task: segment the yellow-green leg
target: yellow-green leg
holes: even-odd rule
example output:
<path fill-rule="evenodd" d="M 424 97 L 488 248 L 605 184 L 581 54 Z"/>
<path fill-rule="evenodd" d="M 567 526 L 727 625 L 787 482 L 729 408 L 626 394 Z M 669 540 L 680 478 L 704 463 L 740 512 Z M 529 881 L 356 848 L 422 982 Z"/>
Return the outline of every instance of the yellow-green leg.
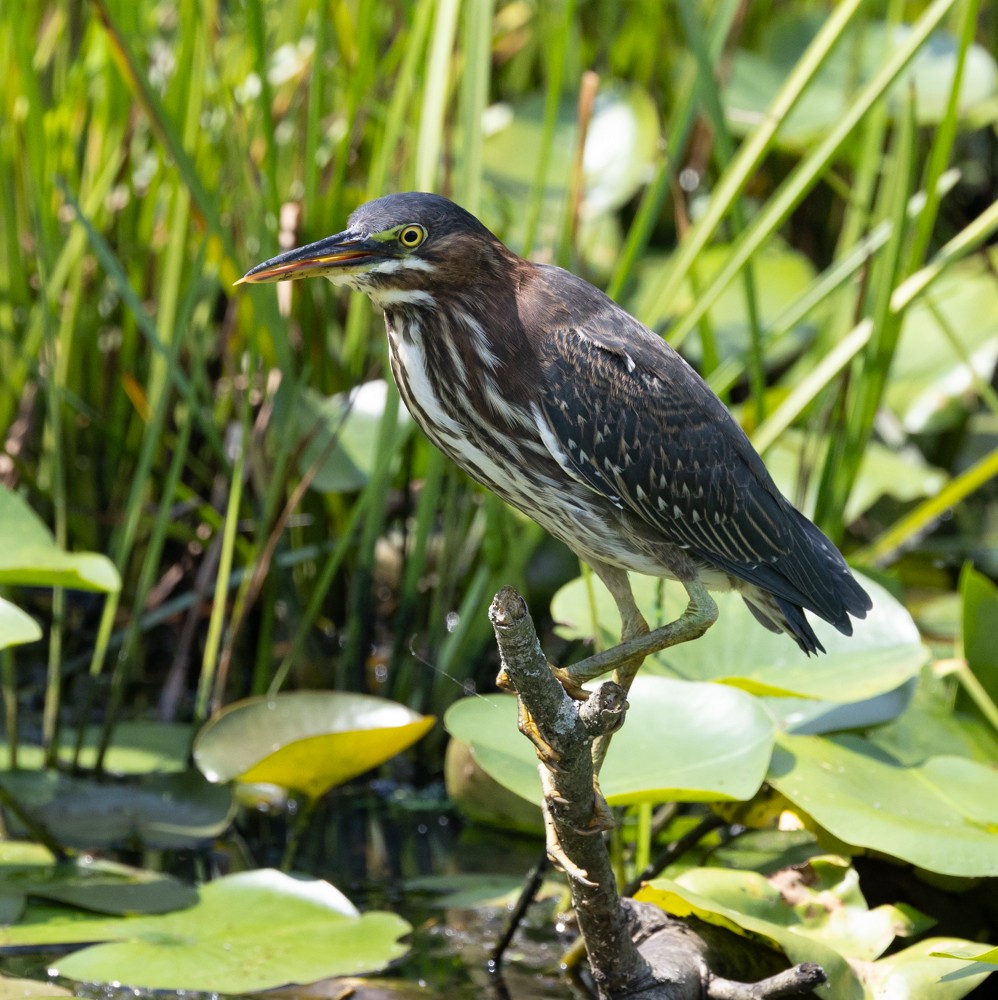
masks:
<path fill-rule="evenodd" d="M 613 597 L 621 617 L 621 641 L 618 645 L 558 671 L 559 677 L 569 690 L 578 689 L 586 682 L 612 670 L 614 680 L 628 691 L 645 657 L 668 647 L 700 637 L 717 619 L 717 607 L 705 587 L 698 580 L 682 581 L 689 597 L 687 607 L 679 618 L 651 631 L 635 602 L 627 574 L 624 570 L 604 564 L 593 564 L 593 568 Z M 609 745 L 610 736 L 597 740 L 593 747 L 594 767 L 597 775 Z"/>

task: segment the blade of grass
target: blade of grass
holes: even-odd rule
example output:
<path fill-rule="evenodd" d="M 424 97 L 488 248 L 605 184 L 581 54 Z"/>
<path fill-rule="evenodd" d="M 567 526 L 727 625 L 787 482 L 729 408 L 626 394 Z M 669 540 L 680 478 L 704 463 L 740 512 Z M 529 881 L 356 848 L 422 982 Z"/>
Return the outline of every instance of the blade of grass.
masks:
<path fill-rule="evenodd" d="M 670 332 L 669 341 L 675 346 L 681 343 L 703 315 L 715 304 L 719 296 L 746 262 L 779 227 L 818 181 L 857 124 L 886 91 L 912 59 L 957 0 L 935 0 L 912 27 L 902 42 L 888 57 L 874 76 L 857 94 L 843 116 L 796 168 L 761 210 L 732 248 L 731 253 L 689 313 L 682 318 Z M 657 315 L 668 302 L 686 271 L 725 214 L 732 198 L 747 182 L 746 170 L 755 168 L 768 148 L 754 134 L 743 145 L 729 173 L 720 184 L 709 209 L 680 249 L 677 262 L 651 311 Z M 802 62 L 826 57 L 831 40 L 827 38 L 819 53 L 816 49 L 817 37 Z M 847 5 L 837 6 L 819 38 L 833 21 L 845 28 L 840 19 Z M 767 145 L 773 134 L 766 125 L 759 133 L 768 133 Z M 791 79 L 798 82 L 796 70 Z"/>
<path fill-rule="evenodd" d="M 651 310 L 652 315 L 661 315 L 670 301 L 674 299 L 689 270 L 730 210 L 730 206 L 743 190 L 771 148 L 779 128 L 800 100 L 804 91 L 845 33 L 862 5 L 862 0 L 847 0 L 837 4 L 773 100 L 760 125 L 743 143 L 729 169 L 720 179 L 704 214 L 691 229 L 679 247 L 673 265 Z M 682 334 L 677 336 L 674 342 L 680 341 L 706 311 L 706 307 L 695 311 L 695 318 L 686 317 Z M 760 228 L 755 224 L 741 242 L 746 242 L 748 235 Z"/>
<path fill-rule="evenodd" d="M 375 488 L 380 485 L 372 477 L 361 491 L 342 526 L 341 533 L 330 550 L 319 572 L 310 583 L 308 602 L 298 621 L 288 652 L 274 672 L 267 691 L 268 695 L 276 694 L 283 686 L 295 664 L 300 661 L 308 636 L 318 617 L 331 584 L 344 560 L 355 544 L 357 529 L 367 512 L 367 508 L 374 498 Z"/>
<path fill-rule="evenodd" d="M 83 229 L 100 264 L 111 280 L 117 292 L 133 317 L 145 339 L 155 352 L 168 359 L 170 355 L 169 347 L 161 339 L 153 321 L 130 284 L 122 265 L 101 233 L 96 229 L 75 198 L 64 186 L 59 185 L 63 196 L 74 212 L 74 219 Z M 198 416 L 199 428 L 218 455 L 225 453 L 217 430 L 208 417 L 202 413 L 188 377 L 178 367 L 167 364 L 170 380 L 179 394 Z"/>
<path fill-rule="evenodd" d="M 474 214 L 479 214 L 481 199 L 484 143 L 481 124 L 489 93 L 491 60 L 492 26 L 495 0 L 480 0 L 465 7 L 462 40 L 464 70 L 461 77 L 460 98 L 460 110 L 462 145 L 461 164 L 455 189 L 462 205 Z"/>
<path fill-rule="evenodd" d="M 941 197 L 938 182 L 948 167 L 960 120 L 959 104 L 964 78 L 968 51 L 974 43 L 978 19 L 979 0 L 965 0 L 960 23 L 960 34 L 955 67 L 944 114 L 935 129 L 923 180 L 923 186 L 927 193 L 928 202 L 919 225 L 915 227 L 910 249 L 909 272 L 922 264 L 933 235 Z"/>
<path fill-rule="evenodd" d="M 167 150 L 191 195 L 194 207 L 209 229 L 221 242 L 229 262 L 224 277 L 225 282 L 233 282 L 239 276 L 233 264 L 239 257 L 231 240 L 230 230 L 222 224 L 217 209 L 217 199 L 211 197 L 201 182 L 200 176 L 161 101 L 152 88 L 145 75 L 140 72 L 134 55 L 111 13 L 105 0 L 89 0 L 109 39 L 112 54 L 139 107 L 143 109 L 154 131 Z"/>
<path fill-rule="evenodd" d="M 814 310 L 832 298 L 834 292 L 852 278 L 886 243 L 892 231 L 891 221 L 885 219 L 857 242 L 836 257 L 829 267 L 815 278 L 804 291 L 764 328 L 762 336 L 771 349 L 777 347 L 787 335 Z M 717 393 L 727 391 L 741 376 L 745 368 L 743 360 L 737 356 L 726 359 L 706 380 Z M 945 195 L 959 182 L 960 173 L 954 169 L 945 173 L 939 180 L 940 196 Z M 908 209 L 911 218 L 916 218 L 924 210 L 926 203 L 925 192 L 919 192 L 910 199 Z"/>
<path fill-rule="evenodd" d="M 391 469 L 395 455 L 400 401 L 397 392 L 389 391 L 386 396 L 385 406 L 379 425 L 375 464 L 371 472 L 371 481 L 375 484 L 366 511 L 356 550 L 357 556 L 347 613 L 348 633 L 339 666 L 337 688 L 347 690 L 364 690 L 366 686 L 362 670 L 367 657 L 367 645 L 372 615 L 371 611 L 376 541 L 383 533 Z M 390 373 L 386 370 L 385 378 L 390 379 Z"/>
<path fill-rule="evenodd" d="M 444 119 L 444 101 L 447 89 L 456 25 L 457 8 L 448 0 L 439 0 L 427 57 L 426 80 L 423 93 L 415 166 L 415 185 L 417 190 L 432 190 L 442 137 L 440 133 Z M 448 467 L 443 455 L 434 448 L 429 448 L 422 485 L 416 508 L 411 547 L 406 554 L 400 593 L 399 608 L 395 619 L 396 638 L 393 649 L 393 662 L 399 662 L 409 633 L 409 624 L 414 614 L 419 582 L 425 573 L 429 542 L 435 524 Z M 474 135 L 481 141 L 481 113 L 473 118 L 470 109 L 465 123 L 474 127 Z M 485 92 L 472 83 L 476 90 L 465 97 L 466 107 L 485 98 Z M 475 41 L 481 47 L 483 30 L 480 24 Z M 477 141 L 470 134 L 465 141 Z"/>
<path fill-rule="evenodd" d="M 927 530 L 942 515 L 998 476 L 998 449 L 995 449 L 976 462 L 972 466 L 953 478 L 935 495 L 924 500 L 911 511 L 900 518 L 872 542 L 850 554 L 851 561 L 859 565 L 880 566 Z"/>
<path fill-rule="evenodd" d="M 906 113 L 900 116 L 893 144 L 893 154 L 883 175 L 877 216 L 890 222 L 891 232 L 883 252 L 875 261 L 870 282 L 872 334 L 861 356 L 857 358 L 847 384 L 845 420 L 838 433 L 831 435 L 817 495 L 814 519 L 834 540 L 841 536 L 843 511 L 857 476 L 872 430 L 901 330 L 903 310 L 892 310 L 891 292 L 906 275 L 904 271 L 909 228 L 907 208 L 915 178 L 915 149 L 917 140 L 914 105 L 909 103 Z"/>
<path fill-rule="evenodd" d="M 273 116 L 273 95 L 269 78 L 264 9 L 261 0 L 247 0 L 245 7 L 249 38 L 253 52 L 254 71 L 259 82 L 260 94 L 255 106 L 259 113 L 260 128 L 257 136 L 263 147 L 263 177 L 269 210 L 276 221 L 281 201 L 277 186 L 277 150 L 275 142 L 275 124 Z M 317 36 L 323 29 L 326 19 L 320 15 L 315 18 Z M 307 129 L 305 149 L 308 154 L 310 133 Z M 309 160 L 306 156 L 306 177 L 309 169 Z M 317 37 L 317 52 L 322 53 Z M 306 204 L 314 204 L 313 200 L 307 199 Z M 310 92 L 310 119 L 312 97 Z"/>
<path fill-rule="evenodd" d="M 415 175 L 416 189 L 422 191 L 437 191 L 440 167 L 443 161 L 444 127 L 451 66 L 460 5 L 458 0 L 436 0 L 433 30 L 428 54 L 415 162 Z"/>
<path fill-rule="evenodd" d="M 171 460 L 165 481 L 159 490 L 161 501 L 150 534 L 136 586 L 130 590 L 131 613 L 124 631 L 114 670 L 118 677 L 112 680 L 112 688 L 125 689 L 137 654 L 136 648 L 142 625 L 142 611 L 157 573 L 168 527 L 171 523 L 175 497 L 186 460 L 194 419 L 188 407 L 181 419 L 178 435 L 171 451 Z M 173 402 L 172 393 L 163 391 L 155 399 L 143 437 L 124 522 L 132 526 L 132 538 L 135 537 L 143 499 L 149 490 L 155 453 L 162 447 L 163 430 Z M 116 617 L 118 598 L 116 594 L 114 600 L 106 600 L 98 641 L 91 661 L 90 678 L 84 705 L 80 713 L 74 749 L 74 767 L 78 766 L 96 691 L 93 681 L 112 647 L 110 630 Z M 197 305 L 208 290 L 196 283 L 189 290 L 180 310 L 178 326 L 185 330 Z M 116 712 L 106 711 L 99 740 L 96 767 L 100 770 L 117 721 Z M 118 543 L 128 545 L 117 553 L 119 570 L 124 574 L 132 548 L 131 541 L 119 537 Z M 172 363 L 176 365 L 184 340 L 177 336 L 171 344 Z M 206 252 L 206 245 L 202 244 L 194 272 L 199 274 Z M 201 343 L 202 324 L 190 341 L 195 344 Z"/>
<path fill-rule="evenodd" d="M 763 454 L 864 346 L 872 334 L 872 322 L 867 318 L 858 323 L 806 376 L 793 387 L 785 399 L 751 435 L 753 446 Z M 998 202 L 995 202 L 938 251 L 929 263 L 906 279 L 892 292 L 891 309 L 896 312 L 904 310 L 955 262 L 974 250 L 998 229 Z"/>
<path fill-rule="evenodd" d="M 523 245 L 520 252 L 525 257 L 529 257 L 535 244 L 545 197 L 545 183 L 549 169 L 560 104 L 565 81 L 565 71 L 567 52 L 575 11 L 575 0 L 561 0 L 557 13 L 561 15 L 548 37 L 549 44 L 545 45 L 546 69 L 545 99 L 542 128 L 533 185 L 526 207 Z M 538 16 L 546 16 L 550 11 L 538 11 Z"/>
<path fill-rule="evenodd" d="M 699 91 L 714 138 L 714 155 L 721 173 L 730 167 L 736 154 L 733 140 L 727 129 L 727 123 L 708 45 L 691 0 L 681 0 L 678 5 L 686 39 L 694 55 L 698 68 Z M 747 261 L 741 273 L 750 341 L 748 361 L 750 396 L 754 411 L 754 423 L 760 423 L 766 416 L 765 374 L 758 301 L 757 286 L 751 261 Z M 730 208 L 730 223 L 733 237 L 737 238 L 745 230 L 746 218 L 741 191 L 732 197 Z M 710 371 L 717 366 L 717 348 L 712 344 L 703 343 L 704 371 Z M 700 326 L 702 341 L 709 326 L 704 313 Z M 696 263 L 691 266 L 690 275 L 692 279 Z M 708 356 L 712 360 L 708 367 Z"/>
<path fill-rule="evenodd" d="M 250 417 L 247 397 L 244 393 L 241 424 L 232 425 L 230 458 L 231 466 L 230 483 L 219 560 L 215 578 L 216 582 L 194 708 L 194 721 L 203 722 L 220 707 L 220 697 L 216 701 L 215 680 L 219 652 L 226 615 L 227 598 L 233 566 L 233 556 L 243 494 L 246 452 L 249 439 Z"/>
<path fill-rule="evenodd" d="M 63 301 L 62 318 L 59 331 L 54 330 L 45 301 L 41 302 L 41 313 L 46 331 L 47 351 L 44 383 L 46 403 L 46 421 L 43 447 L 53 508 L 53 535 L 57 546 L 65 551 L 67 544 L 67 497 L 61 401 L 72 331 L 72 317 L 76 315 L 82 279 L 78 270 L 68 285 L 68 294 Z M 61 668 L 63 631 L 65 624 L 65 593 L 62 587 L 54 587 L 52 595 L 52 616 L 48 647 L 46 687 L 42 719 L 42 743 L 47 767 L 53 767 L 57 761 L 59 719 L 61 703 L 62 675 Z M 42 286 L 46 284 L 44 262 L 39 258 L 37 265 Z"/>
<path fill-rule="evenodd" d="M 686 145 L 696 112 L 699 89 L 699 75 L 695 62 L 689 62 L 678 85 L 664 144 L 664 155 L 653 180 L 645 190 L 608 285 L 607 294 L 617 300 L 630 280 L 636 265 L 648 247 L 655 225 L 671 192 L 671 185 L 677 170 L 677 159 Z M 723 0 L 718 11 L 711 15 L 707 45 L 711 65 L 719 58 L 742 0 Z"/>
<path fill-rule="evenodd" d="M 6 391 L 0 393 L 0 427 L 9 427 L 30 368 L 36 364 L 39 351 L 43 342 L 45 328 L 40 312 L 44 302 L 57 302 L 80 261 L 86 247 L 85 230 L 72 227 L 59 246 L 59 250 L 50 269 L 41 295 L 32 305 L 26 331 L 11 359 L 0 375 Z M 96 214 L 107 197 L 121 168 L 124 158 L 123 151 L 115 150 L 85 192 L 81 192 L 80 199 L 85 217 L 91 218 Z M 24 272 L 24 268 L 12 268 L 12 271 Z"/>

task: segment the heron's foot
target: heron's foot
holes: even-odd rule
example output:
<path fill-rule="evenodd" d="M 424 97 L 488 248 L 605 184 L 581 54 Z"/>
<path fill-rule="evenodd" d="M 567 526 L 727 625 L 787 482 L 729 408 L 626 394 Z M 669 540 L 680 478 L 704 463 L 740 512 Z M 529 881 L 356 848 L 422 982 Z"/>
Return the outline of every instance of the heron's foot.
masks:
<path fill-rule="evenodd" d="M 613 813 L 600 789 L 598 774 L 594 774 L 593 781 L 594 803 L 593 817 L 584 833 L 598 833 L 607 832 L 615 828 L 616 824 Z"/>
<path fill-rule="evenodd" d="M 535 748 L 538 758 L 549 770 L 556 771 L 560 770 L 561 753 L 545 739 L 531 714 L 525 707 L 522 700 L 518 699 L 518 718 L 517 722 L 519 731 L 528 738 Z"/>
<path fill-rule="evenodd" d="M 548 810 L 544 810 L 546 851 L 549 858 L 555 866 L 559 868 L 573 879 L 594 888 L 596 884 L 589 878 L 588 873 L 573 862 L 563 847 L 554 824 Z"/>
<path fill-rule="evenodd" d="M 588 873 L 579 868 L 570 858 L 561 843 L 557 828 L 552 815 L 552 809 L 570 804 L 549 789 L 545 793 L 543 813 L 547 854 L 552 862 L 572 877 L 590 886 L 595 884 L 588 878 Z M 590 821 L 581 829 L 574 826 L 570 827 L 573 833 L 580 836 L 600 835 L 614 828 L 615 824 L 612 812 L 600 790 L 598 779 L 594 775 L 593 786 L 593 812 Z"/>
<path fill-rule="evenodd" d="M 571 671 L 572 668 L 559 667 L 549 663 L 552 673 L 573 700 L 583 702 L 587 700 L 590 694 L 583 686 L 581 682 L 575 680 Z"/>

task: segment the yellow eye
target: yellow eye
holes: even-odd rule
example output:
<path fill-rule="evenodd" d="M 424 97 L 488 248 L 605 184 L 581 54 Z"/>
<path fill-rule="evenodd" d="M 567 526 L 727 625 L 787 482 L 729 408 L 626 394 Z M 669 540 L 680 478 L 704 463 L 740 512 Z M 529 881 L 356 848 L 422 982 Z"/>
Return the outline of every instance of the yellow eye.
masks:
<path fill-rule="evenodd" d="M 398 239 L 403 246 L 411 249 L 417 247 L 423 242 L 426 237 L 426 231 L 421 225 L 411 224 L 402 228 L 398 235 Z"/>

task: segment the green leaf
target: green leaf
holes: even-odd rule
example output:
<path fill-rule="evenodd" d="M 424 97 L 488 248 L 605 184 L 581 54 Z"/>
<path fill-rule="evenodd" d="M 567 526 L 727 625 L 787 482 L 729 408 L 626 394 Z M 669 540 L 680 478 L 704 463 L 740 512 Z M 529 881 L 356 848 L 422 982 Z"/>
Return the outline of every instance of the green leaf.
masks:
<path fill-rule="evenodd" d="M 713 595 L 720 611 L 718 621 L 700 639 L 673 647 L 647 659 L 641 673 L 655 672 L 692 680 L 711 680 L 735 686 L 755 694 L 812 698 L 838 703 L 857 702 L 893 690 L 918 673 L 928 656 L 908 611 L 882 587 L 866 577 L 860 579 L 875 604 L 865 620 L 854 622 L 854 636 L 844 636 L 822 621 L 810 619 L 828 654 L 809 658 L 787 636 L 770 633 L 759 625 L 736 592 Z M 578 578 L 559 589 L 552 602 L 552 615 L 559 624 L 558 633 L 568 638 L 590 638 L 597 634 L 604 648 L 619 642 L 619 617 L 612 599 L 599 580 L 591 578 L 597 622 L 593 621 L 587 578 Z M 688 600 L 680 585 L 631 574 L 636 602 L 652 627 L 679 617 Z"/>
<path fill-rule="evenodd" d="M 426 904 L 439 909 L 499 909 L 505 911 L 513 906 L 523 890 L 524 880 L 522 875 L 507 875 L 491 873 L 449 873 L 445 874 L 423 876 L 406 880 L 405 887 L 407 892 L 428 893 L 431 897 Z M 564 890 L 563 884 L 549 883 L 542 887 L 535 899 L 561 894 Z"/>
<path fill-rule="evenodd" d="M 349 492 L 361 489 L 371 477 L 377 457 L 377 446 L 387 392 L 395 392 L 384 380 L 373 380 L 356 387 L 348 393 L 325 397 L 307 386 L 300 387 L 296 405 L 296 419 L 298 432 L 306 443 L 299 458 L 299 471 L 304 474 L 318 464 L 318 470 L 312 483 L 314 489 L 324 492 Z M 404 407 L 399 407 L 399 431 L 394 441 L 399 450 L 413 424 Z"/>
<path fill-rule="evenodd" d="M 785 870 L 769 879 L 754 872 L 715 868 L 692 869 L 679 876 L 676 882 L 730 909 L 792 929 L 797 933 L 820 941 L 847 957 L 871 962 L 885 952 L 897 936 L 911 936 L 932 923 L 914 912 L 885 904 L 870 911 L 860 890 L 858 873 L 841 858 L 828 856 L 811 859 L 805 871 Z"/>
<path fill-rule="evenodd" d="M 149 848 L 183 848 L 203 845 L 229 827 L 234 810 L 231 790 L 210 784 L 195 772 L 146 776 L 137 784 L 109 784 L 53 772 L 9 771 L 0 773 L 0 783 L 45 826 L 62 845 L 85 849 L 119 847 L 138 842 Z M 17 837 L 25 834 L 16 816 L 8 815 L 7 823 Z"/>
<path fill-rule="evenodd" d="M 712 850 L 710 856 L 711 863 L 719 866 L 752 871 L 766 875 L 784 868 L 799 868 L 814 857 L 823 853 L 814 834 L 806 830 L 750 829 Z"/>
<path fill-rule="evenodd" d="M 9 602 L 0 597 L 0 649 L 36 641 L 42 637 L 42 630 L 31 617 Z"/>
<path fill-rule="evenodd" d="M 918 764 L 933 756 L 962 756 L 986 765 L 992 765 L 998 758 L 998 739 L 990 728 L 978 719 L 954 710 L 940 699 L 929 695 L 921 685 L 916 690 L 913 703 L 895 719 L 885 725 L 869 730 L 865 735 L 869 741 L 904 764 Z"/>
<path fill-rule="evenodd" d="M 303 793 L 313 798 L 387 761 L 422 738 L 436 722 L 433 716 L 423 716 L 400 704 L 379 697 L 345 692 L 300 691 L 237 701 L 207 723 L 198 734 L 194 746 L 194 761 L 209 780 L 274 784 Z"/>
<path fill-rule="evenodd" d="M 179 773 L 187 770 L 194 729 L 190 724 L 166 723 L 147 719 L 140 721 L 118 723 L 114 729 L 111 742 L 105 755 L 104 768 L 108 773 L 118 775 L 145 775 L 152 772 L 167 773 Z M 98 748 L 102 737 L 103 726 L 94 725 L 85 727 L 78 764 L 83 770 L 95 767 Z M 18 767 L 24 769 L 40 769 L 46 766 L 44 749 L 36 745 L 21 743 L 18 747 Z M 63 764 L 72 765 L 75 754 L 76 733 L 65 733 L 57 756 Z M 0 769 L 10 767 L 9 746 L 0 739 Z"/>
<path fill-rule="evenodd" d="M 229 875 L 201 887 L 199 903 L 184 911 L 158 916 L 141 916 L 108 920 L 59 918 L 50 910 L 39 909 L 30 923 L 0 930 L 0 945 L 40 946 L 101 941 L 107 943 L 85 948 L 54 963 L 57 975 L 86 982 L 115 982 L 135 988 L 206 991 L 234 994 L 264 990 L 291 983 L 305 984 L 329 977 L 378 970 L 407 951 L 398 939 L 411 931 L 410 925 L 392 913 L 370 912 L 361 916 L 340 892 L 326 882 L 298 880 L 271 869 Z"/>
<path fill-rule="evenodd" d="M 843 115 L 857 90 L 873 76 L 891 52 L 905 41 L 910 27 L 869 20 L 825 61 L 776 137 L 780 146 L 796 150 L 815 144 Z M 773 20 L 758 52 L 740 51 L 735 56 L 731 78 L 723 96 L 731 130 L 743 135 L 754 128 L 824 20 L 824 15 L 808 14 Z M 892 98 L 902 99 L 913 89 L 915 107 L 920 124 L 937 123 L 943 115 L 957 65 L 958 43 L 952 36 L 939 30 L 933 34 L 891 88 Z M 981 45 L 970 46 L 956 112 L 963 121 L 992 117 L 991 103 L 998 90 L 998 69 L 992 56 Z"/>
<path fill-rule="evenodd" d="M 675 318 L 689 311 L 696 302 L 698 288 L 709 283 L 725 263 L 731 251 L 731 244 L 714 244 L 699 255 L 694 272 L 697 282 L 696 288 L 687 277 L 676 298 L 668 302 L 668 313 L 655 312 L 655 307 L 672 258 L 661 254 L 647 254 L 636 268 L 636 288 L 627 308 L 655 329 L 666 329 Z M 753 258 L 753 281 L 760 326 L 764 330 L 809 287 L 815 272 L 806 256 L 775 239 Z M 732 282 L 719 296 L 707 314 L 721 358 L 745 356 L 752 346 L 744 282 Z M 816 334 L 820 317 L 813 312 L 792 328 L 787 336 L 763 341 L 767 365 L 776 366 L 801 349 Z M 684 355 L 695 364 L 701 360 L 699 338 L 693 337 L 684 342 Z"/>
<path fill-rule="evenodd" d="M 869 912 L 856 886 L 854 869 L 845 869 L 842 889 L 825 879 L 816 891 L 799 884 L 772 884 L 754 872 L 696 869 L 685 872 L 674 881 L 659 878 L 645 885 L 636 896 L 680 917 L 692 914 L 708 922 L 779 946 L 791 962 L 817 961 L 829 976 L 830 994 L 838 1000 L 897 997 L 902 998 L 926 997 L 959 1000 L 987 977 L 987 965 L 978 970 L 970 959 L 982 946 L 957 939 L 930 939 L 875 961 L 862 957 L 881 953 L 894 933 L 918 932 L 921 923 L 900 908 L 885 905 Z M 929 956 L 942 947 L 958 956 L 954 962 Z M 833 859 L 825 859 L 825 869 L 836 867 Z"/>
<path fill-rule="evenodd" d="M 615 734 L 600 776 L 601 788 L 610 805 L 669 800 L 693 801 L 738 800 L 751 797 L 760 786 L 772 750 L 774 734 L 772 718 L 756 700 L 731 687 L 638 676 L 628 696 L 629 708 L 623 728 Z M 522 797 L 535 802 L 542 800 L 533 746 L 517 730 L 515 697 L 502 695 L 464 699 L 449 708 L 443 722 L 452 736 L 469 744 L 476 761 L 494 779 Z"/>
<path fill-rule="evenodd" d="M 899 342 L 892 361 L 885 397 L 886 404 L 900 419 L 909 433 L 930 433 L 946 429 L 965 418 L 967 397 L 976 395 L 975 380 L 987 384 L 998 361 L 998 248 L 952 265 L 906 312 Z"/>
<path fill-rule="evenodd" d="M 640 190 L 657 158 L 660 136 L 656 104 L 647 92 L 639 86 L 611 83 L 599 89 L 587 133 L 583 164 L 584 187 L 581 207 L 583 216 L 590 219 L 622 206 Z M 488 108 L 484 149 L 485 177 L 512 203 L 521 204 L 534 189 L 543 129 L 545 94 L 535 93 L 517 101 Z M 578 111 L 576 99 L 567 97 L 560 102 L 552 150 L 542 187 L 548 209 L 542 215 L 554 225 L 564 208 L 577 146 Z M 522 213 L 514 213 L 505 237 L 514 245 L 522 239 Z"/>
<path fill-rule="evenodd" d="M 191 724 L 165 723 L 146 719 L 141 721 L 118 723 L 113 730 L 112 739 L 104 759 L 104 769 L 111 774 L 125 775 L 129 774 L 142 775 L 152 772 L 178 773 L 186 770 L 195 728 Z M 94 725 L 85 727 L 79 761 L 80 768 L 88 769 L 95 765 L 102 727 Z M 69 764 L 73 751 L 72 747 L 65 745 L 60 748 L 59 759 Z"/>
<path fill-rule="evenodd" d="M 977 949 L 972 946 L 968 948 L 965 944 L 958 952 L 937 950 L 932 952 L 933 955 L 938 955 L 942 957 L 961 958 L 961 959 L 970 958 L 975 962 L 987 964 L 993 966 L 998 970 L 998 948 L 994 948 L 982 953 L 977 953 Z"/>
<path fill-rule="evenodd" d="M 445 784 L 448 796 L 461 815 L 480 825 L 498 827 L 505 830 L 543 836 L 543 816 L 536 803 L 527 801 L 500 784 L 479 765 L 469 745 L 457 738 L 448 741 L 444 762 Z"/>
<path fill-rule="evenodd" d="M 35 844 L 7 841 L 0 844 L 0 877 L 5 895 L 30 896 L 105 914 L 162 913 L 193 906 L 198 897 L 195 889 L 171 876 L 88 856 L 58 863 L 45 848 Z"/>
<path fill-rule="evenodd" d="M 71 991 L 50 982 L 0 976 L 0 1000 L 22 1000 L 22 998 L 31 998 L 31 1000 L 41 1000 L 52 997 L 58 998 L 73 997 Z"/>
<path fill-rule="evenodd" d="M 980 952 L 980 944 L 960 939 L 946 938 L 928 938 L 880 960 L 864 972 L 863 978 L 875 992 L 874 997 L 930 997 L 934 1000 L 957 1000 L 967 995 L 988 978 L 992 970 L 987 964 L 974 961 L 973 956 Z"/>
<path fill-rule="evenodd" d="M 960 876 L 998 876 L 998 774 L 993 769 L 961 757 L 934 757 L 918 765 L 905 765 L 862 738 L 846 735 L 828 738 L 780 734 L 767 781 L 821 827 L 847 845 L 879 851 L 934 872 Z"/>
<path fill-rule="evenodd" d="M 843 513 L 843 523 L 852 523 L 883 497 L 891 497 L 902 503 L 937 494 L 947 482 L 947 474 L 942 470 L 929 465 L 919 452 L 910 450 L 900 452 L 872 440 L 865 448 L 856 480 Z M 765 452 L 766 465 L 777 485 L 786 496 L 791 497 L 798 508 L 805 512 L 813 511 L 820 478 L 812 473 L 824 467 L 829 442 L 827 437 L 819 439 L 792 429 L 779 436 L 779 440 Z M 801 482 L 807 482 L 807 489 L 802 494 L 799 488 Z"/>
<path fill-rule="evenodd" d="M 758 939 L 767 945 L 781 949 L 792 963 L 815 962 L 821 965 L 829 979 L 831 996 L 839 1000 L 863 1000 L 864 994 L 857 978 L 844 956 L 819 939 L 802 934 L 800 917 L 763 878 L 755 873 L 716 869 L 717 875 L 701 879 L 700 873 L 713 870 L 695 869 L 684 873 L 674 881 L 660 878 L 645 884 L 635 895 L 636 900 L 653 903 L 676 917 L 692 916 L 742 935 Z M 699 890 L 702 883 L 710 892 L 724 888 L 722 899 L 717 900 Z"/>
<path fill-rule="evenodd" d="M 50 531 L 19 495 L 0 486 L 0 584 L 53 587 L 116 593 L 121 587 L 120 577 L 112 562 L 103 555 L 91 553 L 66 553 L 57 546 Z"/>

